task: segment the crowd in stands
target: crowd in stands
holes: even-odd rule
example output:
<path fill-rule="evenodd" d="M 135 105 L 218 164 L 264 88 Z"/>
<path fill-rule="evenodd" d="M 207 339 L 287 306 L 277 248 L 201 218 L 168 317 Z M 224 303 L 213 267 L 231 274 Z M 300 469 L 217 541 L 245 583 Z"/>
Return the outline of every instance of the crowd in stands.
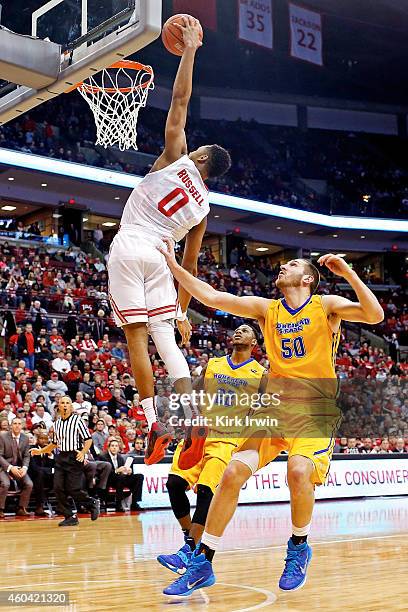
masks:
<path fill-rule="evenodd" d="M 116 441 L 120 452 L 143 456 L 147 429 L 121 333 L 114 325 L 108 300 L 107 275 L 104 262 L 77 249 L 59 250 L 37 246 L 23 247 L 4 242 L 0 247 L 0 291 L 3 349 L 0 358 L 0 431 L 9 431 L 15 418 L 21 419 L 22 430 L 27 433 L 31 444 L 45 443 L 52 429 L 59 398 L 67 393 L 92 432 L 94 459 L 106 452 L 110 442 Z M 344 337 L 338 353 L 337 368 L 341 386 L 341 404 L 344 418 L 339 434 L 348 438 L 338 438 L 338 452 L 401 452 L 402 448 L 408 451 L 408 363 L 401 357 L 399 343 L 386 336 L 389 341 L 387 349 Z M 243 250 L 231 249 L 229 268 L 224 269 L 217 265 L 209 248 L 203 248 L 199 262 L 199 276 L 219 289 L 242 295 L 278 295 L 272 280 L 278 269 L 265 258 L 253 262 Z M 203 313 L 202 322 L 194 324 L 191 343 L 182 348 L 194 379 L 199 375 L 210 357 L 224 355 L 228 351 L 230 331 L 243 320 L 206 309 L 194 301 L 192 308 Z M 155 348 L 152 344 L 150 349 L 153 372 L 156 380 L 156 403 L 160 419 L 168 424 L 171 415 L 170 396 L 173 388 Z M 386 316 L 381 332 L 397 334 L 401 341 L 408 328 L 408 308 L 395 296 L 386 296 L 382 301 Z M 263 345 L 256 347 L 254 355 L 267 369 L 268 365 Z M 171 454 L 184 433 L 182 429 L 174 429 L 175 439 L 168 449 Z M 102 473 L 97 472 L 87 483 L 97 487 Z M 322 291 L 329 291 L 333 280 L 329 277 Z M 40 513 L 42 508 L 38 495 L 35 501 Z"/>
<path fill-rule="evenodd" d="M 264 126 L 251 122 L 235 121 L 233 131 L 229 122 L 190 119 L 187 130 L 190 151 L 205 143 L 218 142 L 230 150 L 234 162 L 229 174 L 211 182 L 210 187 L 219 192 L 257 199 L 274 204 L 326 213 L 396 217 L 407 217 L 408 211 L 407 170 L 404 165 L 404 153 L 395 161 L 384 150 L 391 145 L 362 136 L 312 130 L 305 133 L 293 128 L 280 128 Z M 0 128 L 0 146 L 63 160 L 100 166 L 113 170 L 135 173 L 146 173 L 150 167 L 122 161 L 118 155 L 114 156 L 94 150 L 95 130 L 89 110 L 83 100 L 75 95 L 48 101 L 46 114 L 43 106 Z M 151 107 L 139 120 L 138 133 L 139 151 L 157 156 L 163 148 L 165 113 Z M 302 182 L 297 181 L 299 177 L 324 180 L 328 188 L 326 194 L 319 194 Z M 397 151 L 402 147 L 397 138 L 388 137 L 396 143 L 392 151 Z M 52 117 L 52 123 L 44 120 L 44 116 Z"/>

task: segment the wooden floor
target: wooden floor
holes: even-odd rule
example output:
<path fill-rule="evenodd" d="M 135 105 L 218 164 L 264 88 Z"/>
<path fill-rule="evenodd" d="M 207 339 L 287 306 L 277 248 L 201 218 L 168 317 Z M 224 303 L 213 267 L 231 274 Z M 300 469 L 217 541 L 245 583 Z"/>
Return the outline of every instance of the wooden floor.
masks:
<path fill-rule="evenodd" d="M 199 591 L 181 603 L 167 600 L 161 592 L 176 576 L 155 562 L 156 554 L 175 551 L 181 543 L 180 532 L 169 510 L 121 516 L 103 516 L 95 523 L 84 517 L 77 528 L 58 528 L 56 519 L 7 519 L 0 522 L 0 547 L 1 552 L 0 591 L 19 590 L 61 590 L 70 592 L 70 606 L 49 609 L 79 611 L 183 611 L 248 612 L 254 610 L 281 610 L 294 612 L 354 610 L 361 612 L 408 610 L 408 496 L 404 498 L 389 498 L 317 503 L 311 539 L 314 555 L 309 571 L 308 582 L 302 590 L 289 594 L 278 592 L 277 583 L 282 569 L 290 523 L 289 506 L 285 504 L 241 506 L 228 530 L 214 564 L 218 582 L 212 588 Z M 26 610 L 45 610 L 42 606 L 32 606 Z M 15 609 L 8 605 L 5 610 Z"/>

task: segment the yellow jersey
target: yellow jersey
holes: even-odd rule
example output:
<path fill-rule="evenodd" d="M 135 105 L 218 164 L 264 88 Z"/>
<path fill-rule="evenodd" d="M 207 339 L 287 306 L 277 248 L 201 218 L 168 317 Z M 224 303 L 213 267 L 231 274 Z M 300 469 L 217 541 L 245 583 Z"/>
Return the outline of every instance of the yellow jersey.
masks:
<path fill-rule="evenodd" d="M 270 377 L 282 379 L 290 378 L 293 382 L 284 385 L 287 397 L 296 398 L 305 394 L 309 399 L 325 397 L 330 398 L 335 398 L 337 393 L 337 382 L 335 370 L 335 359 L 340 337 L 340 328 L 336 334 L 330 328 L 322 302 L 322 297 L 318 295 L 312 295 L 303 305 L 296 309 L 291 309 L 284 299 L 272 300 L 267 312 L 265 322 L 264 337 L 266 349 L 270 365 Z M 308 381 L 308 385 L 303 384 Z"/>
<path fill-rule="evenodd" d="M 205 400 L 202 409 L 203 416 L 207 418 L 209 429 L 209 437 L 224 437 L 233 438 L 238 436 L 245 424 L 245 417 L 259 400 L 259 388 L 265 369 L 253 357 L 240 364 L 234 364 L 229 355 L 218 358 L 211 358 L 208 363 L 204 381 Z"/>

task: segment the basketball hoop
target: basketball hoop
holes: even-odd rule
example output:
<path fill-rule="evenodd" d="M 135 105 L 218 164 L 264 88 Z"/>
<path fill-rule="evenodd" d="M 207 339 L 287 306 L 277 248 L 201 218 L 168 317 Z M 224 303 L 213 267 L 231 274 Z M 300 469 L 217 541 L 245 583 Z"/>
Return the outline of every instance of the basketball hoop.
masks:
<path fill-rule="evenodd" d="M 87 102 L 93 113 L 97 130 L 97 137 L 96 144 L 105 147 L 116 145 L 123 151 L 132 147 L 137 150 L 137 125 L 139 110 L 146 105 L 148 95 L 150 90 L 154 89 L 154 73 L 152 67 L 128 60 L 120 60 L 96 75 L 88 78 L 76 86 L 79 92 Z"/>

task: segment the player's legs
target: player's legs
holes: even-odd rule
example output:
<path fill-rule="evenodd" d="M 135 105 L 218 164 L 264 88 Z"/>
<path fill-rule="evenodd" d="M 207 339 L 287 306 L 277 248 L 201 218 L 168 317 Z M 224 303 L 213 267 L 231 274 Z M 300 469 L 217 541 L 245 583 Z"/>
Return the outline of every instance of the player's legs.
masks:
<path fill-rule="evenodd" d="M 253 472 L 249 466 L 233 457 L 226 469 L 212 501 L 205 526 L 205 531 L 202 540 L 202 544 L 213 551 L 205 556 L 211 561 L 214 553 L 218 548 L 219 542 L 235 511 L 238 503 L 239 494 L 242 487 L 251 476 Z"/>
<path fill-rule="evenodd" d="M 187 489 L 193 489 L 199 479 L 202 467 L 201 463 L 188 470 L 180 470 L 178 463 L 179 456 L 183 446 L 181 441 L 175 451 L 167 483 L 167 487 L 169 494 L 170 502 L 175 516 L 179 522 L 185 536 L 189 536 L 189 532 L 192 525 L 190 515 L 190 503 L 186 493 Z"/>
<path fill-rule="evenodd" d="M 126 337 L 130 357 L 131 365 L 137 388 L 141 398 L 141 404 L 148 423 L 149 432 L 146 452 L 145 463 L 149 465 L 160 461 L 163 457 L 166 449 L 172 438 L 164 425 L 158 421 L 156 409 L 154 403 L 154 379 L 148 349 L 148 332 L 146 323 L 134 323 L 123 326 Z"/>
<path fill-rule="evenodd" d="M 170 501 L 173 513 L 178 521 L 183 532 L 184 540 L 183 546 L 174 554 L 163 554 L 158 556 L 157 560 L 160 564 L 174 572 L 180 574 L 185 573 L 188 564 L 191 558 L 195 545 L 194 541 L 191 537 L 190 533 L 192 525 L 190 513 L 190 503 L 186 492 L 190 488 L 191 484 L 188 480 L 177 474 L 170 473 L 167 482 L 167 487 Z"/>
<path fill-rule="evenodd" d="M 219 545 L 223 532 L 234 514 L 238 501 L 239 492 L 241 488 L 252 474 L 250 467 L 238 460 L 232 460 L 226 469 L 220 484 L 217 489 L 210 506 L 206 522 L 206 527 L 201 540 L 188 565 L 184 575 L 166 588 L 163 593 L 168 596 L 188 596 L 197 588 L 212 586 L 216 580 L 212 566 L 212 559 Z"/>
<path fill-rule="evenodd" d="M 289 456 L 287 471 L 291 503 L 291 512 L 294 538 L 293 536 L 294 544 L 299 544 L 306 540 L 307 533 L 301 536 L 297 534 L 303 532 L 309 529 L 313 511 L 315 499 L 314 490 L 314 485 L 312 481 L 312 475 L 314 471 L 314 466 L 312 462 L 309 458 L 299 455 Z"/>
<path fill-rule="evenodd" d="M 197 503 L 195 512 L 192 519 L 193 525 L 190 532 L 197 545 L 202 538 L 212 501 L 216 493 L 220 488 L 220 484 L 226 471 L 230 465 L 231 457 L 233 451 L 236 447 L 235 443 L 224 441 L 210 439 L 206 441 L 204 449 L 204 456 L 201 465 L 201 472 L 198 478 L 196 489 L 197 495 Z"/>
<path fill-rule="evenodd" d="M 160 323 L 163 318 L 176 316 L 176 295 L 174 284 L 170 285 L 168 277 L 170 273 L 165 267 L 164 258 L 158 251 L 152 240 L 129 231 L 120 231 L 115 238 L 110 254 L 108 265 L 111 304 L 117 324 L 124 328 L 129 350 L 131 364 L 136 383 L 141 399 L 141 404 L 148 422 L 149 434 L 145 462 L 149 465 L 161 460 L 172 437 L 165 426 L 158 421 L 154 400 L 154 380 L 148 350 L 148 331 L 147 324 Z M 175 355 L 174 350 L 166 364 L 168 368 L 171 362 L 184 365 L 183 376 L 189 376 L 188 367 L 182 355 Z M 153 339 L 160 344 L 161 335 L 158 331 Z M 168 325 L 171 329 L 172 342 L 177 350 L 173 329 Z"/>
<path fill-rule="evenodd" d="M 177 553 L 170 555 L 160 555 L 157 559 L 162 565 L 175 572 L 183 575 L 197 543 L 201 538 L 213 493 L 221 478 L 226 466 L 225 456 L 228 461 L 232 451 L 233 445 L 221 445 L 215 441 L 206 445 L 210 453 L 205 455 L 200 463 L 188 470 L 180 470 L 178 463 L 178 459 L 183 446 L 181 442 L 177 447 L 167 483 L 167 487 L 173 512 L 182 529 L 184 537 L 184 544 Z M 195 488 L 197 496 L 196 508 L 192 518 L 190 518 L 190 503 L 186 491 L 191 488 Z"/>
<path fill-rule="evenodd" d="M 166 314 L 153 316 L 149 324 L 149 332 L 160 356 L 164 363 L 175 388 L 176 393 L 185 398 L 191 397 L 192 393 L 191 377 L 188 365 L 176 341 L 172 320 L 160 320 L 160 317 L 170 316 Z M 202 457 L 206 431 L 201 432 L 200 428 L 189 428 L 187 431 L 185 448 L 180 458 L 180 468 L 184 470 L 190 469 L 200 461 Z M 183 401 L 184 416 L 189 419 L 197 413 L 191 402 Z M 157 289 L 155 284 L 150 289 L 149 300 L 156 299 Z M 174 289 L 173 280 L 172 285 L 166 290 L 166 295 L 170 295 Z M 163 300 L 168 302 L 176 298 L 174 296 Z M 162 274 L 163 285 L 166 286 L 166 278 Z M 175 316 L 172 310 L 171 316 Z"/>
<path fill-rule="evenodd" d="M 217 489 L 211 504 L 201 542 L 193 555 L 184 575 L 163 591 L 164 595 L 183 596 L 189 596 L 195 589 L 213 585 L 216 580 L 212 567 L 212 559 L 220 544 L 221 538 L 236 509 L 241 488 L 254 473 L 275 458 L 280 452 L 282 448 L 282 440 L 262 436 L 262 432 L 258 432 L 258 436 L 245 439 L 233 455 L 225 471 L 220 484 Z"/>
<path fill-rule="evenodd" d="M 323 484 L 329 469 L 331 453 L 335 440 L 320 438 L 295 438 L 289 441 L 288 482 L 291 498 L 292 535 L 288 542 L 286 561 L 284 570 L 279 582 L 280 588 L 285 591 L 299 589 L 306 583 L 307 569 L 312 557 L 312 550 L 307 541 L 310 528 L 315 499 L 314 490 L 316 484 Z"/>
<path fill-rule="evenodd" d="M 138 241 L 132 233 L 120 231 L 113 241 L 108 262 L 109 286 L 109 296 L 115 321 L 119 327 L 122 327 L 126 336 L 132 369 L 141 399 L 141 404 L 148 422 L 149 430 L 157 420 L 153 404 L 154 390 L 154 380 L 148 350 L 148 334 L 147 330 L 148 316 L 145 294 L 145 271 L 146 259 L 157 257 L 150 244 L 141 238 Z M 131 252 L 132 259 L 128 259 Z"/>
<path fill-rule="evenodd" d="M 163 320 L 153 321 L 149 323 L 148 329 L 154 343 L 159 354 L 165 365 L 169 375 L 173 382 L 177 393 L 182 394 L 191 394 L 192 390 L 190 370 L 184 357 L 176 342 L 174 328 L 171 320 Z"/>
<path fill-rule="evenodd" d="M 148 332 L 146 323 L 133 323 L 122 327 L 125 334 L 131 362 L 132 371 L 141 401 L 154 396 L 154 380 L 151 363 L 148 350 Z M 152 423 L 156 420 L 154 412 L 149 415 L 145 409 L 146 416 L 150 428 Z"/>

